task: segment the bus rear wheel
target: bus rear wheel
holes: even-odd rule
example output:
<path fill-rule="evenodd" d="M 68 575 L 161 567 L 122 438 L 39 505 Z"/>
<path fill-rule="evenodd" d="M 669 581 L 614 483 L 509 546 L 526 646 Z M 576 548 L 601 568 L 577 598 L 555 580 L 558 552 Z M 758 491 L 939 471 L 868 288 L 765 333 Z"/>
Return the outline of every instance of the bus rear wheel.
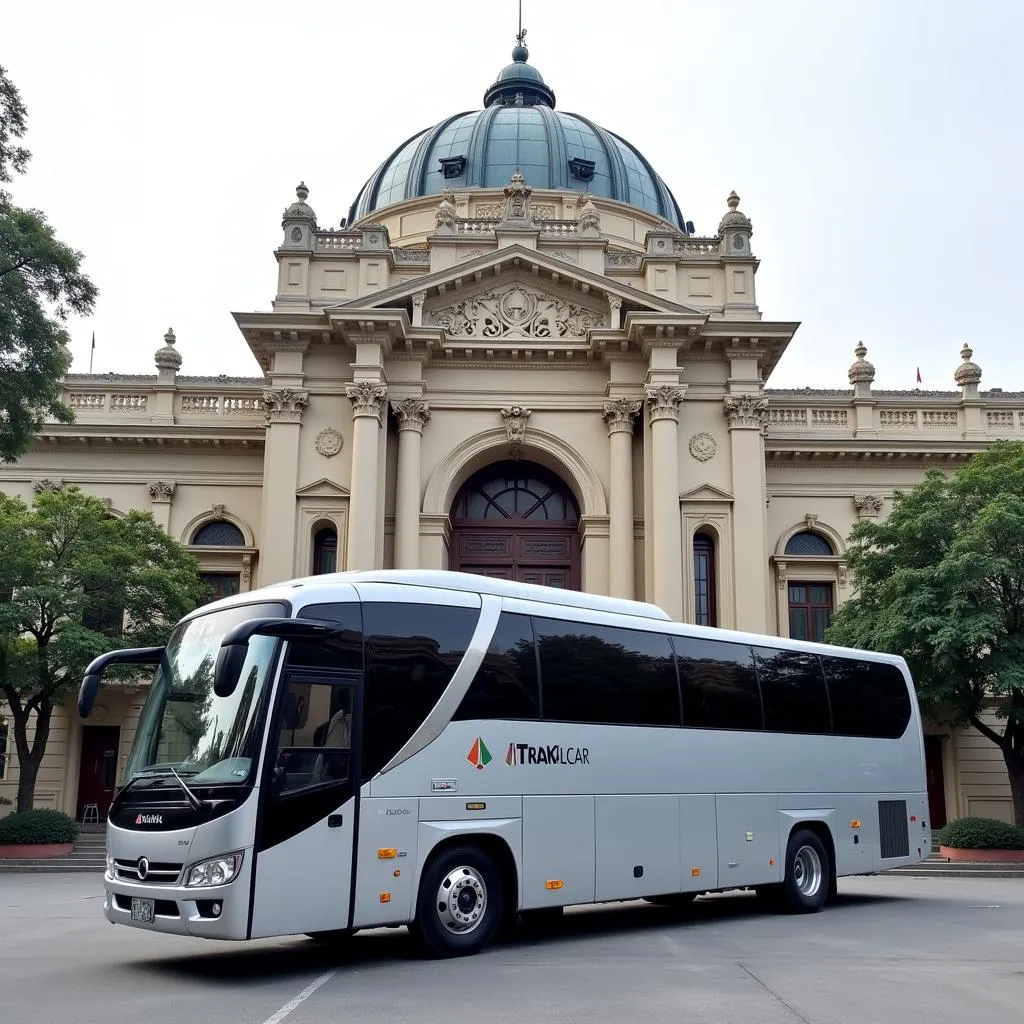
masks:
<path fill-rule="evenodd" d="M 485 947 L 493 938 L 503 918 L 503 894 L 499 869 L 487 853 L 475 846 L 460 846 L 445 850 L 431 861 L 422 876 L 417 903 L 417 911 L 412 930 L 420 943 L 431 956 L 449 957 L 473 954 Z"/>
<path fill-rule="evenodd" d="M 820 911 L 828 899 L 831 888 L 832 870 L 829 855 L 821 839 L 812 831 L 800 828 L 791 835 L 787 848 L 785 874 L 780 893 L 785 909 L 793 913 L 811 913 Z"/>

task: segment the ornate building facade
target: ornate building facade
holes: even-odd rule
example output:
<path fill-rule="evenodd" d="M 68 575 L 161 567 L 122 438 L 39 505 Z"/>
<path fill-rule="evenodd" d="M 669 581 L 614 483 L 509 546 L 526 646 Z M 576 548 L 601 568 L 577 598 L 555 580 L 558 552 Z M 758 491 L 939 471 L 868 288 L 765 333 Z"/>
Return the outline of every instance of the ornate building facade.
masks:
<path fill-rule="evenodd" d="M 76 423 L 48 425 L 21 463 L 0 468 L 0 488 L 24 497 L 71 482 L 108 500 L 112 515 L 142 507 L 195 553 L 216 596 L 311 573 L 385 566 L 446 568 L 653 601 L 679 620 L 817 640 L 851 587 L 844 561 L 846 538 L 857 519 L 885 516 L 894 490 L 913 486 L 931 465 L 953 470 L 996 437 L 1024 437 L 1024 395 L 980 390 L 981 372 L 965 345 L 949 392 L 878 392 L 865 346 L 857 346 L 847 389 L 770 389 L 770 377 L 799 324 L 764 320 L 757 305 L 752 225 L 733 192 L 715 233 L 698 236 L 666 185 L 636 148 L 581 116 L 562 113 L 522 45 L 485 95 L 483 110 L 448 118 L 401 145 L 366 182 L 341 229 L 321 228 L 304 184 L 284 213 L 272 310 L 234 314 L 259 370 L 247 378 L 185 376 L 173 331 L 155 354 L 155 376 L 70 375 L 63 386 Z M 102 813 L 127 756 L 144 692 L 107 687 L 88 726 L 78 722 L 71 702 L 55 719 L 36 800 L 80 817 L 91 803 Z M 927 743 L 933 822 L 970 813 L 1010 817 L 1010 795 L 998 749 L 978 734 L 932 728 Z M 18 769 L 8 745 L 0 792 L 13 797 Z"/>

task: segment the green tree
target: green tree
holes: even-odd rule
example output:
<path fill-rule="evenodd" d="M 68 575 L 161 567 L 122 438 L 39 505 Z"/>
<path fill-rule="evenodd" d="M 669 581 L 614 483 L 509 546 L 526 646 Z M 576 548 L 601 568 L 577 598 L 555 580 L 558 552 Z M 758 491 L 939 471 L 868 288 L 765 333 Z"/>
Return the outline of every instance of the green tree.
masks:
<path fill-rule="evenodd" d="M 73 421 L 71 410 L 61 402 L 61 382 L 71 365 L 66 324 L 69 314 L 87 315 L 93 308 L 98 291 L 80 268 L 83 255 L 58 240 L 42 211 L 15 206 L 9 193 L 0 186 L 0 462 L 14 462 L 28 450 L 47 416 L 66 423 Z M 4 68 L 0 66 L 0 185 L 11 182 L 13 173 L 23 173 L 30 157 L 29 151 L 16 142 L 25 135 L 28 114 L 17 90 Z"/>
<path fill-rule="evenodd" d="M 17 810 L 31 808 L 37 774 L 48 742 L 53 711 L 79 684 L 86 666 L 97 655 L 115 648 L 162 645 L 176 620 L 195 607 L 207 590 L 199 577 L 197 559 L 166 534 L 148 512 L 133 511 L 121 518 L 110 517 L 102 501 L 70 486 L 59 492 L 43 492 L 28 506 L 20 499 L 0 494 L 0 694 L 10 708 L 20 771 Z M 30 743 L 29 734 L 33 715 L 36 729 Z"/>
<path fill-rule="evenodd" d="M 972 725 L 1000 748 L 1008 771 L 1017 825 L 1024 825 L 1024 442 L 999 442 L 977 455 L 953 477 L 932 469 L 920 485 L 895 497 L 892 510 L 885 522 L 859 522 L 851 534 L 848 556 L 858 594 L 839 609 L 825 637 L 828 642 L 904 655 L 913 674 L 921 707 L 935 719 L 955 726 Z M 993 707 L 1002 724 L 995 729 L 982 720 L 985 710 Z"/>

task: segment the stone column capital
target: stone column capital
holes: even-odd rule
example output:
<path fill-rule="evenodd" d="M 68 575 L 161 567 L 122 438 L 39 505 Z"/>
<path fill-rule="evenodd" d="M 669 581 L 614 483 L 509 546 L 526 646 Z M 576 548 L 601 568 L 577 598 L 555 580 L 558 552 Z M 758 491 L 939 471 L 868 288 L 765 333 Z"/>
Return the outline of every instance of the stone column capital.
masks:
<path fill-rule="evenodd" d="M 766 433 L 768 424 L 768 398 L 752 394 L 734 396 L 728 395 L 723 399 L 723 413 L 728 419 L 730 431 L 737 429 L 758 430 Z"/>
<path fill-rule="evenodd" d="M 170 481 L 159 480 L 148 483 L 148 491 L 151 498 L 154 503 L 172 503 L 176 489 L 176 481 Z"/>
<path fill-rule="evenodd" d="M 361 382 L 356 384 L 347 385 L 345 389 L 346 397 L 353 403 L 353 417 L 358 418 L 362 417 L 375 418 L 380 425 L 387 398 L 387 387 L 383 383 Z"/>
<path fill-rule="evenodd" d="M 267 389 L 263 391 L 262 400 L 270 423 L 301 423 L 303 411 L 308 404 L 309 395 L 308 391 L 286 388 L 277 389 Z"/>
<path fill-rule="evenodd" d="M 639 413 L 643 401 L 624 398 L 604 401 L 602 416 L 607 425 L 609 435 L 621 432 L 631 434 L 633 430 L 635 416 Z"/>
<path fill-rule="evenodd" d="M 677 386 L 665 384 L 661 385 L 647 385 L 644 390 L 651 424 L 664 420 L 668 420 L 678 423 L 680 407 L 685 392 L 684 388 Z"/>
<path fill-rule="evenodd" d="M 411 430 L 420 434 L 431 417 L 431 413 L 428 402 L 413 397 L 391 402 L 391 408 L 398 422 L 398 431 Z"/>

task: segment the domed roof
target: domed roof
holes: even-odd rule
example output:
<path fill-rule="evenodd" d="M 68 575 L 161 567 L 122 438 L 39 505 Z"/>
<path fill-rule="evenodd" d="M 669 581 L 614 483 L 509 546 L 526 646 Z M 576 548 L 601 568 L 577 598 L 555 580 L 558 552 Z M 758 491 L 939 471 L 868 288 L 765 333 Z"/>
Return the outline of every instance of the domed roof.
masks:
<path fill-rule="evenodd" d="M 513 63 L 504 68 L 484 94 L 484 110 L 456 114 L 414 135 L 392 153 L 363 186 L 347 217 L 350 225 L 378 209 L 412 198 L 438 194 L 447 189 L 504 187 L 518 168 L 532 188 L 577 191 L 621 201 L 662 217 L 685 233 L 685 220 L 673 195 L 639 150 L 620 137 L 580 115 L 555 111 L 555 95 L 537 69 L 527 63 L 528 49 L 520 42 L 513 51 Z"/>

